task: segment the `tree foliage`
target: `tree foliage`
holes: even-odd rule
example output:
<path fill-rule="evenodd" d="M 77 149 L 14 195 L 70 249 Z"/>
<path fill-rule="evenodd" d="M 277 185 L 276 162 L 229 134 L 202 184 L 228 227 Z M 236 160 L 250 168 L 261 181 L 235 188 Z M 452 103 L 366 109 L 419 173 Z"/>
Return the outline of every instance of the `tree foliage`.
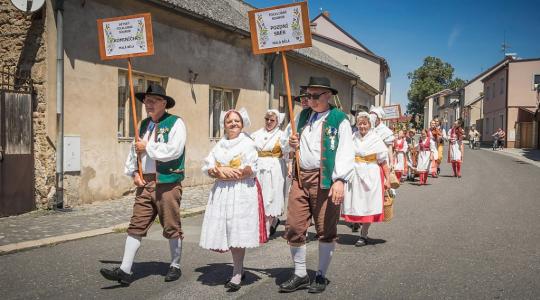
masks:
<path fill-rule="evenodd" d="M 447 63 L 436 57 L 428 56 L 423 60 L 423 65 L 412 72 L 408 73 L 408 77 L 411 81 L 410 87 L 407 95 L 409 100 L 407 107 L 408 113 L 414 116 L 413 121 L 417 115 L 423 115 L 425 98 L 444 89 L 449 89 L 456 90 L 463 86 L 466 82 L 459 78 L 454 78 L 454 69 L 451 64 Z"/>

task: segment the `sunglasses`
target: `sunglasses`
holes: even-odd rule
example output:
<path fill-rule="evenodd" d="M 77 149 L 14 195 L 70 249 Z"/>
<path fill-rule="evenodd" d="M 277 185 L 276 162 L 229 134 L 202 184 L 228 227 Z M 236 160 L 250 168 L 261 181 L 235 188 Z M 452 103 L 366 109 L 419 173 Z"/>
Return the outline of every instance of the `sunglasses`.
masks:
<path fill-rule="evenodd" d="M 266 122 L 271 122 L 269 121 L 274 122 L 276 121 L 276 120 L 266 117 L 264 118 Z"/>
<path fill-rule="evenodd" d="M 326 91 L 324 92 L 323 92 L 319 94 L 310 94 L 308 93 L 301 95 L 307 98 L 308 99 L 318 100 L 320 97 L 321 96 L 329 92 Z"/>

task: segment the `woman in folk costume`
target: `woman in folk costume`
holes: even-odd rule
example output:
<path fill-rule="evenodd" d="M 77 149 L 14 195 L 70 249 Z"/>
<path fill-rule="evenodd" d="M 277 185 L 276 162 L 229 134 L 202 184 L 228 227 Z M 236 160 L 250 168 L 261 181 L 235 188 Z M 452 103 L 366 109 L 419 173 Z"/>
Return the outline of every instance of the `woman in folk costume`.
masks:
<path fill-rule="evenodd" d="M 449 139 L 448 162 L 452 164 L 453 173 L 455 177 L 461 178 L 461 167 L 463 160 L 464 147 L 463 145 L 464 131 L 462 128 L 462 120 L 455 120 L 453 128 L 448 132 Z"/>
<path fill-rule="evenodd" d="M 431 163 L 431 168 L 430 173 L 433 178 L 437 178 L 440 171 L 439 165 L 440 161 L 439 153 L 437 147 L 442 139 L 442 133 L 440 129 L 438 128 L 437 123 L 434 119 L 430 123 L 430 135 L 435 144 L 436 150 L 433 156 L 433 159 Z"/>
<path fill-rule="evenodd" d="M 346 184 L 345 195 L 342 207 L 341 214 L 345 221 L 355 223 L 361 223 L 360 237 L 355 246 L 360 247 L 368 244 L 368 231 L 372 222 L 383 222 L 383 213 L 384 191 L 390 188 L 388 156 L 388 149 L 386 145 L 371 127 L 370 118 L 368 112 L 360 112 L 357 117 L 357 126 L 359 130 L 353 134 L 353 147 L 355 154 L 354 174 L 350 181 Z"/>
<path fill-rule="evenodd" d="M 418 154 L 417 168 L 417 172 L 420 178 L 420 185 L 424 185 L 427 184 L 427 180 L 428 174 L 430 170 L 430 166 L 436 151 L 435 144 L 433 140 L 431 139 L 430 134 L 428 129 L 423 129 L 421 133 L 421 137 L 417 146 Z"/>
<path fill-rule="evenodd" d="M 279 129 L 279 125 L 283 122 L 285 114 L 271 108 L 265 115 L 265 127 L 260 129 L 252 134 L 258 152 L 257 171 L 257 177 L 261 185 L 264 204 L 266 217 L 266 230 L 269 237 L 274 234 L 279 223 L 278 216 L 282 215 L 283 211 L 285 195 L 285 176 L 286 169 L 285 162 L 283 158 L 285 147 L 283 143 L 283 131 Z"/>
<path fill-rule="evenodd" d="M 258 247 L 262 243 L 266 242 L 267 236 L 264 224 L 264 207 L 262 201 L 262 195 L 259 190 L 255 175 L 257 168 L 257 151 L 253 140 L 246 134 L 241 131 L 250 125 L 249 118 L 245 109 L 230 110 L 222 114 L 221 123 L 225 135 L 214 147 L 206 158 L 202 171 L 209 176 L 216 179 L 215 183 L 210 192 L 201 232 L 200 247 L 219 252 L 231 251 L 234 267 L 232 277 L 224 286 L 231 291 L 237 291 L 240 287 L 243 276 L 243 262 L 246 248 Z"/>
<path fill-rule="evenodd" d="M 435 118 L 434 120 L 437 128 L 440 133 L 440 137 L 439 138 L 436 142 L 437 151 L 438 155 L 437 164 L 437 173 L 440 174 L 440 168 L 442 160 L 444 156 L 443 154 L 444 142 L 447 137 L 446 136 L 446 131 L 441 127 L 441 123 L 439 119 Z"/>
<path fill-rule="evenodd" d="M 406 140 L 405 135 L 403 130 L 399 130 L 397 139 L 395 139 L 394 144 L 394 156 L 395 154 L 394 163 L 394 168 L 396 176 L 401 183 L 402 180 L 402 175 L 407 173 L 407 160 L 408 144 Z"/>

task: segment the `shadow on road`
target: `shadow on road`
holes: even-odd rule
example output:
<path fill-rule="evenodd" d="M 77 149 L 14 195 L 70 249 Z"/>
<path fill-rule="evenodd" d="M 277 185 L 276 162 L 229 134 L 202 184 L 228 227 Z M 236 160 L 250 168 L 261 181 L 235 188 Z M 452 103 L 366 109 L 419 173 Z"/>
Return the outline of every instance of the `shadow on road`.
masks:
<path fill-rule="evenodd" d="M 154 275 L 159 275 L 165 277 L 168 271 L 170 264 L 168 263 L 152 261 L 153 262 L 142 262 L 134 263 L 132 268 L 133 276 L 133 282 L 146 277 Z M 100 260 L 98 261 L 104 264 L 111 264 L 120 265 L 122 261 L 112 260 Z M 116 283 L 116 285 L 113 285 L 100 288 L 102 289 L 113 289 L 127 287 Z"/>
<path fill-rule="evenodd" d="M 359 238 L 359 235 L 349 234 L 339 234 L 339 239 L 338 237 L 337 243 L 343 245 L 355 245 Z M 370 238 L 368 238 L 368 245 L 366 246 L 372 246 L 386 243 L 386 240 L 382 239 Z"/>
<path fill-rule="evenodd" d="M 218 263 L 214 263 L 195 269 L 195 272 L 203 273 L 196 279 L 204 285 L 213 286 L 224 285 L 229 280 L 233 270 L 232 264 Z M 272 268 L 268 269 L 248 268 L 244 268 L 245 278 L 242 282 L 242 285 L 249 285 L 259 281 L 261 277 L 255 273 L 263 274 L 266 276 L 274 279 L 276 284 L 279 285 L 289 279 L 289 278 L 294 270 L 293 268 Z M 310 275 L 314 276 L 315 271 L 307 270 Z"/>

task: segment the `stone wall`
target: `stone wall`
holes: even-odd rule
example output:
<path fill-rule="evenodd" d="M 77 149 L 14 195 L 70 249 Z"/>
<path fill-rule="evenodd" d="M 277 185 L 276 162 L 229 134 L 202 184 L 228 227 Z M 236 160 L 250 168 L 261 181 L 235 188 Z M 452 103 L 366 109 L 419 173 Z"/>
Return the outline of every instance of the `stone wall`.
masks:
<path fill-rule="evenodd" d="M 34 173 L 35 185 L 35 194 L 36 208 L 46 208 L 51 204 L 54 193 L 55 175 L 55 160 L 54 141 L 48 139 L 46 131 L 46 112 L 47 108 L 46 95 L 47 68 L 46 53 L 46 12 L 45 7 L 39 11 L 29 15 L 19 11 L 7 0 L 0 0 L 0 66 L 13 66 L 12 70 L 21 75 L 30 75 L 33 81 L 35 94 L 33 117 L 34 157 L 35 169 Z"/>

